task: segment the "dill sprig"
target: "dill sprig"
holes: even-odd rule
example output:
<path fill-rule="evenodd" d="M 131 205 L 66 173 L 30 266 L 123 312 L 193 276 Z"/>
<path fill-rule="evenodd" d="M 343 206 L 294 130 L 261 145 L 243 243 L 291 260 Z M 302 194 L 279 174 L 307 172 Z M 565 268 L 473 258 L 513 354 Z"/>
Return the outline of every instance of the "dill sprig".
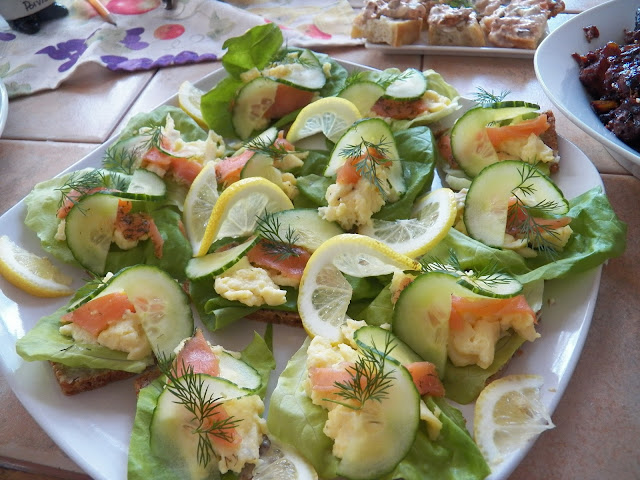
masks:
<path fill-rule="evenodd" d="M 143 149 L 149 150 L 154 147 L 157 148 L 162 148 L 163 138 L 164 140 L 164 135 L 162 132 L 162 127 L 158 125 L 148 125 L 146 128 L 149 130 L 144 133 L 144 136 L 149 136 L 141 144 L 140 148 L 145 148 Z"/>
<path fill-rule="evenodd" d="M 131 175 L 135 169 L 136 164 L 141 152 L 141 146 L 139 145 L 133 149 L 129 149 L 125 147 L 118 148 L 117 144 L 114 144 L 105 151 L 105 155 L 102 162 L 103 168 L 129 175 Z"/>
<path fill-rule="evenodd" d="M 67 201 L 71 202 L 75 205 L 87 192 L 95 188 L 104 187 L 110 187 L 109 181 L 102 171 L 96 169 L 88 172 L 73 172 L 61 187 L 55 189 L 61 192 L 61 197 L 59 203 L 60 206 Z"/>
<path fill-rule="evenodd" d="M 231 416 L 219 420 L 215 419 L 217 413 L 222 404 L 222 397 L 215 397 L 209 390 L 201 376 L 194 373 L 193 365 L 187 365 L 182 360 L 182 375 L 178 376 L 178 371 L 172 356 L 167 356 L 158 359 L 158 364 L 161 371 L 167 378 L 166 387 L 177 399 L 175 403 L 182 405 L 192 414 L 193 434 L 198 435 L 197 458 L 199 463 L 206 467 L 215 455 L 210 435 L 230 442 L 232 442 L 232 431 L 242 419 L 237 419 Z"/>
<path fill-rule="evenodd" d="M 392 371 L 385 371 L 385 364 L 387 357 L 395 347 L 392 343 L 391 336 L 387 334 L 384 348 L 382 352 L 376 350 L 375 343 L 371 350 L 366 348 L 362 349 L 362 354 L 353 366 L 347 369 L 350 377 L 346 382 L 335 382 L 334 386 L 338 389 L 337 395 L 345 401 L 324 399 L 354 410 L 361 410 L 367 401 L 373 401 L 382 402 L 388 395 L 388 390 L 392 385 L 395 378 Z"/>
<path fill-rule="evenodd" d="M 383 87 L 385 90 L 396 81 L 400 81 L 409 77 L 413 74 L 406 70 L 401 72 L 395 73 L 388 73 L 380 77 L 376 83 Z"/>
<path fill-rule="evenodd" d="M 378 175 L 377 167 L 384 165 L 393 160 L 388 158 L 390 146 L 392 142 L 386 140 L 383 135 L 378 143 L 370 142 L 361 137 L 361 143 L 353 145 L 348 145 L 341 150 L 339 154 L 349 162 L 353 164 L 358 174 L 369 181 L 379 190 L 381 194 L 385 195 L 386 191 Z"/>
<path fill-rule="evenodd" d="M 496 103 L 502 102 L 511 92 L 508 90 L 504 90 L 497 94 L 492 91 L 490 92 L 481 87 L 478 87 L 476 92 L 472 98 L 483 107 Z"/>
<path fill-rule="evenodd" d="M 366 77 L 363 71 L 355 71 L 350 73 L 347 77 L 345 81 L 345 87 L 352 85 L 352 84 L 360 82 L 366 79 Z"/>
<path fill-rule="evenodd" d="M 309 58 L 303 56 L 304 50 L 295 50 L 293 51 L 286 48 L 283 48 L 275 55 L 270 64 L 270 67 L 281 65 L 299 64 L 308 67 L 313 67 L 318 64 L 313 59 Z"/>
<path fill-rule="evenodd" d="M 508 284 L 513 280 L 511 276 L 505 273 L 500 267 L 499 263 L 495 260 L 485 265 L 480 270 L 468 269 L 464 269 L 461 264 L 454 249 L 450 249 L 447 264 L 435 258 L 421 259 L 420 261 L 422 272 L 430 272 L 434 271 L 438 272 L 451 273 L 464 277 L 473 282 L 480 282 L 489 287 L 494 287 L 498 285 Z"/>
<path fill-rule="evenodd" d="M 290 224 L 282 234 L 280 221 L 276 215 L 265 211 L 262 216 L 257 216 L 257 234 L 264 240 L 263 245 L 264 250 L 269 254 L 276 257 L 280 260 L 284 260 L 292 256 L 296 257 L 300 256 L 300 250 L 295 245 L 299 240 L 299 235 Z"/>
<path fill-rule="evenodd" d="M 525 164 L 519 171 L 521 179 L 520 184 L 513 189 L 511 193 L 517 200 L 509 206 L 507 214 L 507 230 L 515 231 L 522 235 L 534 249 L 552 255 L 556 253 L 556 249 L 549 237 L 559 239 L 559 235 L 556 229 L 549 225 L 538 221 L 539 215 L 552 214 L 559 207 L 558 203 L 552 200 L 542 200 L 533 205 L 527 205 L 521 197 L 531 196 L 536 192 L 536 188 L 532 181 L 541 175 L 533 165 Z"/>
<path fill-rule="evenodd" d="M 270 142 L 266 139 L 262 138 L 258 136 L 245 144 L 245 146 L 248 150 L 265 155 L 275 160 L 279 160 L 288 154 L 297 152 L 287 150 L 283 143 L 276 144 L 276 142 Z"/>

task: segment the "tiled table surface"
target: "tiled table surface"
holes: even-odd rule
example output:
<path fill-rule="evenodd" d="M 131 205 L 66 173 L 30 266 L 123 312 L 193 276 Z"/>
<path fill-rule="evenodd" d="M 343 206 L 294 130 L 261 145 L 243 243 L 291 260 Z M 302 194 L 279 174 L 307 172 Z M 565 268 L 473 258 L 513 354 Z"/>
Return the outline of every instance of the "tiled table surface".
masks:
<path fill-rule="evenodd" d="M 640 479 L 640 454 L 636 444 L 640 434 L 640 348 L 640 284 L 637 273 L 640 262 L 640 211 L 636 208 L 640 194 L 640 182 L 618 165 L 603 147 L 557 113 L 557 131 L 584 151 L 601 174 L 610 199 L 617 213 L 629 226 L 626 254 L 604 266 L 600 290 L 589 335 L 573 377 L 553 417 L 557 427 L 541 436 L 511 479 Z M 175 93 L 182 80 L 194 81 L 216 69 L 217 64 L 202 64 L 126 75 L 107 72 L 96 67 L 86 68 L 57 90 L 11 101 L 8 121 L 0 143 L 0 215 L 28 193 L 35 183 L 51 177 L 79 160 L 112 135 L 135 113 L 148 111 Z M 335 57 L 379 68 L 398 67 L 434 68 L 464 94 L 472 93 L 478 85 L 496 91 L 511 90 L 510 98 L 521 98 L 538 103 L 544 108 L 553 108 L 536 80 L 531 60 L 447 57 L 391 56 L 361 48 L 334 48 L 325 51 Z M 0 479 L 31 480 L 50 478 L 87 478 L 76 464 L 57 447 L 26 412 L 9 388 L 5 379 L 0 378 L 0 463 Z M 600 2 L 566 1 L 569 9 L 581 9 Z"/>

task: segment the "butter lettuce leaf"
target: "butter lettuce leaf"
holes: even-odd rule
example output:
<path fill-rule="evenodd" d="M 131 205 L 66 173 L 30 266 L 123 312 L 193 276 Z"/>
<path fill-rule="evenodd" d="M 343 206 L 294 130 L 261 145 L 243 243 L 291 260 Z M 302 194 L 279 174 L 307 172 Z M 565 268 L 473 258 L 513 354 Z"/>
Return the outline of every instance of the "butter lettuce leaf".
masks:
<path fill-rule="evenodd" d="M 16 352 L 27 361 L 53 361 L 72 367 L 119 370 L 134 373 L 140 373 L 154 361 L 152 356 L 139 360 L 127 360 L 127 353 L 113 350 L 103 346 L 91 344 L 78 344 L 72 338 L 61 334 L 59 330 L 61 317 L 66 313 L 66 306 L 60 308 L 50 315 L 41 318 L 34 327 L 16 342 Z"/>

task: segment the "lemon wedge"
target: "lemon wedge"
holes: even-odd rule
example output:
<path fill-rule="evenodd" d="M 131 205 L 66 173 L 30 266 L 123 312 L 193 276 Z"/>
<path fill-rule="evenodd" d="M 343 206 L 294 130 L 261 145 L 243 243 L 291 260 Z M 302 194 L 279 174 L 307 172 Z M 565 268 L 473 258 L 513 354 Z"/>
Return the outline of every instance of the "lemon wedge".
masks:
<path fill-rule="evenodd" d="M 15 286 L 32 295 L 42 297 L 57 297 L 70 295 L 75 292 L 70 286 L 72 282 L 72 278 L 64 274 L 46 258 L 38 256 L 18 246 L 5 235 L 0 237 L 0 274 Z"/>
<path fill-rule="evenodd" d="M 208 162 L 203 168 L 193 181 L 185 198 L 183 209 L 183 219 L 186 232 L 194 253 L 199 251 L 212 210 L 219 197 L 215 167 L 214 162 Z"/>
<path fill-rule="evenodd" d="M 293 143 L 299 140 L 313 135 L 319 133 L 323 133 L 331 142 L 336 142 L 355 122 L 362 117 L 357 107 L 351 101 L 338 97 L 326 97 L 313 102 L 302 108 L 289 130 L 286 137 L 288 141 Z"/>
<path fill-rule="evenodd" d="M 476 443 L 490 466 L 494 467 L 506 459 L 509 454 L 518 449 L 547 429 L 552 429 L 554 425 L 545 407 L 540 398 L 540 391 L 543 384 L 543 378 L 539 375 L 509 375 L 492 382 L 485 387 L 476 401 L 474 419 L 474 435 Z"/>
<path fill-rule="evenodd" d="M 255 231 L 258 217 L 266 212 L 271 213 L 294 208 L 292 202 L 280 187 L 266 179 L 259 177 L 249 177 L 235 182 L 221 193 L 211 212 L 199 249 L 194 256 L 199 257 L 205 255 L 213 242 L 221 238 L 249 236 Z"/>
<path fill-rule="evenodd" d="M 181 109 L 196 121 L 200 126 L 206 130 L 210 129 L 209 128 L 202 115 L 201 108 L 201 98 L 204 92 L 188 81 L 184 81 L 180 86 L 178 92 L 178 103 Z"/>
<path fill-rule="evenodd" d="M 346 320 L 346 314 L 352 295 L 352 288 L 343 274 L 358 277 L 383 275 L 405 270 L 416 270 L 420 268 L 420 264 L 410 258 L 395 251 L 380 241 L 359 234 L 340 234 L 328 239 L 312 254 L 306 266 L 301 279 L 298 296 L 298 310 L 303 326 L 310 336 L 321 336 L 335 343 L 341 340 L 341 326 Z"/>
<path fill-rule="evenodd" d="M 359 233 L 376 239 L 386 244 L 398 252 L 413 258 L 417 258 L 425 254 L 433 248 L 446 236 L 456 219 L 457 210 L 455 197 L 453 191 L 447 188 L 441 188 L 431 192 L 417 200 L 413 212 L 413 218 L 390 221 L 375 219 L 369 224 L 360 228 Z"/>

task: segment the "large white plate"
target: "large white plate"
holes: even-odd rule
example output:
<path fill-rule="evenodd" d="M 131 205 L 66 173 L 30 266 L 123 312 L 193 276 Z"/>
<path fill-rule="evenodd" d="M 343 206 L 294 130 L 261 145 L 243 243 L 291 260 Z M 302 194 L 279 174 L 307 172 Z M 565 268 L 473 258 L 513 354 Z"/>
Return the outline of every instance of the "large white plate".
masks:
<path fill-rule="evenodd" d="M 25 294 L 0 277 L 0 367 L 10 386 L 26 409 L 67 455 L 96 480 L 126 480 L 128 443 L 135 411 L 136 398 L 131 380 L 122 381 L 97 390 L 70 397 L 62 395 L 47 362 L 25 362 L 15 352 L 15 342 L 34 326 L 38 319 L 66 303 L 65 299 L 56 300 L 38 299 Z M 598 291 L 601 267 L 567 280 L 549 282 L 539 330 L 543 337 L 524 348 L 524 354 L 516 356 L 507 369 L 507 373 L 536 373 L 544 376 L 543 402 L 553 412 L 568 383 L 578 359 L 588 331 Z M 602 185 L 600 176 L 587 157 L 574 145 L 561 138 L 559 144 L 562 166 L 556 180 L 569 199 L 593 187 Z M 39 243 L 35 235 L 24 227 L 23 221 L 26 209 L 23 200 L 0 217 L 0 232 L 9 234 L 14 241 L 32 251 L 38 251 Z M 271 380 L 269 391 L 274 387 L 277 377 L 305 337 L 303 329 L 275 325 L 274 340 L 277 368 Z M 251 338 L 253 330 L 264 333 L 265 324 L 241 321 L 219 333 L 204 332 L 209 339 L 230 349 L 242 349 Z M 531 444 L 506 460 L 491 476 L 492 480 L 505 479 L 525 455 Z M 71 167 L 72 170 L 100 164 L 108 142 Z M 202 79 L 197 85 L 206 90 L 224 77 L 221 70 Z M 469 428 L 473 428 L 473 404 L 461 408 L 467 419 Z M 65 266 L 67 273 L 75 273 L 78 288 L 83 282 L 78 270 Z M 347 68 L 366 68 L 343 62 Z M 167 103 L 176 104 L 175 95 Z"/>
<path fill-rule="evenodd" d="M 602 143 L 623 166 L 640 179 L 640 153 L 630 147 L 620 140 L 602 124 L 590 106 L 591 99 L 579 80 L 579 67 L 571 55 L 574 53 L 585 54 L 603 46 L 609 41 L 622 42 L 624 29 L 633 30 L 635 26 L 635 14 L 640 5 L 639 0 L 615 0 L 592 8 L 576 16 L 553 31 L 539 46 L 534 57 L 534 65 L 537 77 L 548 97 L 557 108 L 581 129 Z M 595 24 L 600 34 L 598 38 L 588 42 L 582 28 Z"/>
<path fill-rule="evenodd" d="M 430 45 L 427 40 L 423 38 L 417 43 L 395 47 L 385 44 L 365 43 L 365 48 L 380 51 L 387 54 L 413 54 L 459 56 L 493 57 L 514 58 L 534 58 L 535 50 L 511 48 L 485 47 L 445 46 Z"/>
<path fill-rule="evenodd" d="M 0 136 L 1 136 L 5 125 L 8 114 L 9 105 L 8 104 L 8 96 L 6 88 L 2 79 L 0 77 Z"/>

